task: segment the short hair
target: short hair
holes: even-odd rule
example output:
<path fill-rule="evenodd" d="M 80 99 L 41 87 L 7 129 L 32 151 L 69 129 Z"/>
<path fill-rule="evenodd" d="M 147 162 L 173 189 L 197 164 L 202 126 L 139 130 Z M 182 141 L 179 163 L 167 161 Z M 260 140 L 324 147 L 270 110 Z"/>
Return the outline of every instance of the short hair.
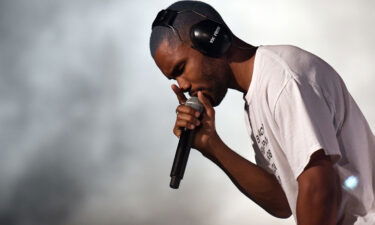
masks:
<path fill-rule="evenodd" d="M 167 41 L 169 45 L 174 46 L 181 42 L 180 38 L 184 41 L 190 42 L 189 33 L 191 26 L 205 18 L 196 13 L 199 13 L 212 20 L 220 23 L 225 24 L 225 23 L 219 13 L 210 5 L 206 3 L 199 1 L 184 1 L 179 1 L 174 3 L 167 8 L 178 11 L 193 11 L 198 12 L 194 13 L 179 14 L 173 24 L 173 27 L 176 28 L 180 37 L 179 38 L 171 28 L 161 26 L 157 26 L 153 28 L 151 33 L 150 40 L 150 51 L 153 58 L 155 58 L 156 51 L 162 42 L 165 40 Z"/>

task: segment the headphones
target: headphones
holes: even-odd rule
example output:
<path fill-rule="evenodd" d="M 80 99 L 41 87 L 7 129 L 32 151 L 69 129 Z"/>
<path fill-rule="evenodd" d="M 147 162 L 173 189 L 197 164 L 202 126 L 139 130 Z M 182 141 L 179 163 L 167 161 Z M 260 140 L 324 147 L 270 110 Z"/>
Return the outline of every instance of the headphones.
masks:
<path fill-rule="evenodd" d="M 218 58 L 225 54 L 231 46 L 232 42 L 233 36 L 231 32 L 227 26 L 221 23 L 214 21 L 199 13 L 193 10 L 179 11 L 169 9 L 165 9 L 160 11 L 152 24 L 152 29 L 156 26 L 162 26 L 170 28 L 176 33 L 180 40 L 183 41 L 180 36 L 178 31 L 173 25 L 174 22 L 178 14 L 184 12 L 192 12 L 199 15 L 205 19 L 193 25 L 190 29 L 190 39 L 192 43 L 191 47 L 197 50 L 203 54 L 210 57 Z"/>

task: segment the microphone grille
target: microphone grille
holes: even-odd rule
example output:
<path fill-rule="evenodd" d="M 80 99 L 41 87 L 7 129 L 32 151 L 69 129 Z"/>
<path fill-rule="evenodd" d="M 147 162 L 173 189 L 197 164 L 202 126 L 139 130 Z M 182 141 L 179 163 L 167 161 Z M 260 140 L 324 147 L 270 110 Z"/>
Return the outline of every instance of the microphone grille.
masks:
<path fill-rule="evenodd" d="M 200 112 L 201 113 L 203 112 L 204 108 L 203 104 L 199 101 L 198 97 L 192 97 L 188 99 L 185 103 L 185 105 L 190 107 Z"/>

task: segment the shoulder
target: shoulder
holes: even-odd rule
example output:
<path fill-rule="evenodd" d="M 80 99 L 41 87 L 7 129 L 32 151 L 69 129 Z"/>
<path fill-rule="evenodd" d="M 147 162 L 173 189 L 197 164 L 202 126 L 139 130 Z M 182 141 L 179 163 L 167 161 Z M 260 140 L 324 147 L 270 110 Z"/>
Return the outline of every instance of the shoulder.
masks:
<path fill-rule="evenodd" d="M 325 61 L 316 55 L 308 51 L 302 49 L 298 47 L 291 45 L 270 45 L 266 46 L 260 46 L 260 57 L 264 63 L 264 67 L 268 67 L 273 68 L 278 67 L 280 72 L 288 73 L 289 78 L 293 78 L 301 82 L 305 82 L 312 83 L 319 86 L 325 83 L 337 82 L 339 76 L 337 72 Z"/>
<path fill-rule="evenodd" d="M 332 67 L 328 63 L 318 56 L 313 53 L 293 45 L 271 45 L 267 46 L 263 46 L 261 51 L 263 54 L 273 58 L 273 59 L 278 61 L 286 69 L 292 71 L 296 75 L 304 75 L 320 73 L 336 73 Z"/>
<path fill-rule="evenodd" d="M 318 57 L 313 54 L 298 47 L 291 45 L 267 45 L 259 47 L 256 57 L 258 57 L 258 64 L 262 72 L 280 73 L 297 74 L 304 74 L 309 71 L 316 65 L 318 61 L 322 61 Z"/>
<path fill-rule="evenodd" d="M 326 86 L 336 79 L 337 75 L 329 65 L 317 56 L 307 51 L 295 46 L 289 45 L 267 45 L 265 46 L 260 46 L 257 52 L 255 63 L 256 64 L 255 68 L 257 80 L 257 91 L 266 102 L 269 108 L 274 109 L 281 95 L 286 93 L 290 93 L 303 90 L 305 85 L 313 89 L 320 87 L 327 90 Z"/>
<path fill-rule="evenodd" d="M 272 109 L 279 95 L 288 81 L 288 80 L 292 78 L 293 74 L 288 65 L 285 61 L 280 55 L 281 52 L 287 50 L 281 50 L 287 48 L 293 48 L 290 46 L 260 46 L 256 54 L 254 70 L 253 78 L 254 78 L 253 82 L 255 87 L 256 97 L 258 101 L 258 104 L 263 105 L 268 108 Z"/>
<path fill-rule="evenodd" d="M 283 59 L 287 59 L 291 57 L 295 57 L 297 55 L 306 54 L 308 55 L 313 53 L 311 53 L 296 46 L 292 45 L 263 45 L 259 47 L 259 51 L 263 54 L 267 55 L 272 56 L 281 60 Z"/>

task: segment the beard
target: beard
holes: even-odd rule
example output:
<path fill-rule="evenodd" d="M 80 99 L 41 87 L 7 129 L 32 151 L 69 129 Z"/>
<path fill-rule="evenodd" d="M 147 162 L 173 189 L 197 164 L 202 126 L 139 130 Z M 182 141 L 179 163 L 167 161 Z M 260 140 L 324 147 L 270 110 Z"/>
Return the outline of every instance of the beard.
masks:
<path fill-rule="evenodd" d="M 228 65 L 219 61 L 213 60 L 207 60 L 203 67 L 202 73 L 204 81 L 210 86 L 205 89 L 208 93 L 203 93 L 209 100 L 213 107 L 217 106 L 221 103 L 225 96 L 227 92 L 229 86 L 229 82 L 230 76 L 231 71 Z"/>

